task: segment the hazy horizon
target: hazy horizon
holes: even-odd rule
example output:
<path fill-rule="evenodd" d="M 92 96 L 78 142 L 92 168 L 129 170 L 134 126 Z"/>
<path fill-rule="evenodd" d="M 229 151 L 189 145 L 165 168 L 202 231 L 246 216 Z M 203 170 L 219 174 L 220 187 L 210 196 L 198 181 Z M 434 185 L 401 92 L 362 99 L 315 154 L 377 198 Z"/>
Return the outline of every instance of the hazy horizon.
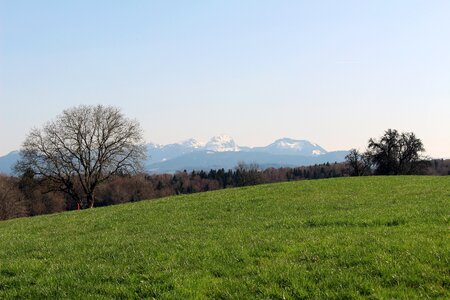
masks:
<path fill-rule="evenodd" d="M 0 157 L 18 148 L 32 127 L 39 127 L 56 117 L 64 109 L 82 104 L 101 104 L 121 107 L 126 116 L 139 120 L 145 132 L 145 141 L 166 144 L 193 138 L 202 141 L 224 133 L 233 137 L 239 146 L 265 146 L 277 139 L 285 137 L 310 140 L 329 151 L 355 148 L 364 149 L 370 137 L 379 138 L 388 127 L 414 133 L 423 140 L 428 156 L 450 158 L 450 32 L 450 1 L 405 1 L 373 2 L 349 1 L 257 1 L 196 2 L 96 1 L 0 1 Z"/>

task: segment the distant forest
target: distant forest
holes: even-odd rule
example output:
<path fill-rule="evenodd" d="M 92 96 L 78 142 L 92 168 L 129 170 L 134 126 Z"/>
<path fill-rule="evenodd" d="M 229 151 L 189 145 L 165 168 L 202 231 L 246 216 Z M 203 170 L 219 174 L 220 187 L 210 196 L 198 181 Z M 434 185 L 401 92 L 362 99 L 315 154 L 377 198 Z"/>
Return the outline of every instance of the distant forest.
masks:
<path fill-rule="evenodd" d="M 118 175 L 113 177 L 99 187 L 95 194 L 96 206 L 104 206 L 164 197 L 174 195 L 195 193 L 229 188 L 298 180 L 307 180 L 353 176 L 351 166 L 347 163 L 329 163 L 311 166 L 292 168 L 270 168 L 262 170 L 255 164 L 240 163 L 234 170 L 223 169 L 206 171 L 180 172 L 173 174 L 148 175 L 143 173 L 135 175 Z M 78 209 L 76 201 L 60 192 L 48 191 L 43 181 L 29 174 L 25 174 L 20 177 L 16 177 L 0 175 L 0 220 L 19 217 L 39 215 Z M 420 173 L 424 175 L 450 175 L 450 160 L 430 160 L 428 166 Z"/>

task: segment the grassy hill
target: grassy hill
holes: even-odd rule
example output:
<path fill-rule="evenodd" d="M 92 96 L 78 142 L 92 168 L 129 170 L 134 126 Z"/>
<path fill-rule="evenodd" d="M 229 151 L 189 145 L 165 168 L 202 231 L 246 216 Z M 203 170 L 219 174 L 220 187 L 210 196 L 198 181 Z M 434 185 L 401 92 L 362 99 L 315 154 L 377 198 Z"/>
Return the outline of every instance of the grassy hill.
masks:
<path fill-rule="evenodd" d="M 259 186 L 189 195 L 83 211 L 0 222 L 0 298 L 190 298 L 250 299 L 259 298 L 287 299 L 310 298 L 405 298 L 450 297 L 450 241 L 449 237 L 450 203 L 450 177 L 366 177 L 294 182 Z"/>

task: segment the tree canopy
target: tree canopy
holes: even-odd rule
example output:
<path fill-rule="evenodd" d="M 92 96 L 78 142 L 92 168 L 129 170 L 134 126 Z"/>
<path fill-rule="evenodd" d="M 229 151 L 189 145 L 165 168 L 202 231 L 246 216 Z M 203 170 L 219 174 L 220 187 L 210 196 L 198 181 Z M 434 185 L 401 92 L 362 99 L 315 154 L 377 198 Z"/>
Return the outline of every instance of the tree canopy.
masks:
<path fill-rule="evenodd" d="M 87 106 L 83 105 L 65 110 L 53 121 L 48 122 L 43 128 L 33 128 L 24 141 L 21 151 L 21 158 L 16 167 L 16 171 L 22 174 L 29 172 L 47 182 L 50 191 L 61 191 L 72 197 L 83 207 L 94 207 L 94 193 L 97 186 L 112 176 L 118 174 L 135 173 L 140 170 L 146 154 L 141 127 L 137 121 L 126 118 L 119 109 L 111 106 Z"/>
<path fill-rule="evenodd" d="M 372 171 L 378 175 L 397 175 L 401 174 L 408 175 L 421 173 L 427 166 L 428 162 L 422 154 L 425 150 L 424 146 L 421 140 L 415 136 L 413 132 L 400 133 L 394 129 L 388 129 L 381 138 L 377 139 L 373 138 L 369 139 L 367 150 L 364 154 L 360 154 L 357 150 L 353 149 L 346 158 L 347 163 L 350 167 L 352 175 L 364 175 L 368 171 Z"/>
<path fill-rule="evenodd" d="M 366 154 L 374 166 L 376 174 L 385 175 L 414 174 L 420 171 L 423 166 L 423 158 L 421 154 L 425 151 L 422 141 L 411 132 L 401 133 L 394 129 L 388 129 L 380 139 L 378 140 L 371 138 L 368 144 L 368 149 Z"/>

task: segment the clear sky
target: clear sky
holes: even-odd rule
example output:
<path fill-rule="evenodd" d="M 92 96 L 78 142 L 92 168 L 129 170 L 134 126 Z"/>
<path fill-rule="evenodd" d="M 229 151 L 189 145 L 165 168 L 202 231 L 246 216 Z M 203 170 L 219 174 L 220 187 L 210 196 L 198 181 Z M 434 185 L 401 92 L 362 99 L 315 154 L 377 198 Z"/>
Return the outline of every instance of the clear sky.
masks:
<path fill-rule="evenodd" d="M 0 0 L 0 156 L 18 148 L 32 126 L 40 126 L 66 108 L 81 104 L 108 104 L 121 107 L 127 115 L 142 122 L 147 142 L 170 143 L 193 137 L 202 140 L 223 133 L 233 136 L 238 144 L 252 146 L 267 145 L 277 138 L 288 137 L 311 140 L 330 150 L 357 148 L 363 149 L 370 137 L 378 137 L 388 128 L 415 132 L 424 142 L 429 156 L 450 158 L 450 0 L 325 1 L 241 0 L 205 1 L 122 1 Z"/>

